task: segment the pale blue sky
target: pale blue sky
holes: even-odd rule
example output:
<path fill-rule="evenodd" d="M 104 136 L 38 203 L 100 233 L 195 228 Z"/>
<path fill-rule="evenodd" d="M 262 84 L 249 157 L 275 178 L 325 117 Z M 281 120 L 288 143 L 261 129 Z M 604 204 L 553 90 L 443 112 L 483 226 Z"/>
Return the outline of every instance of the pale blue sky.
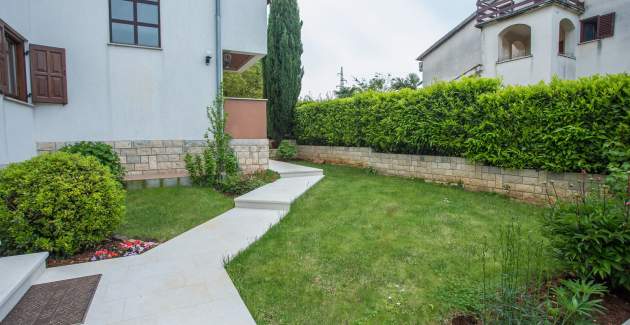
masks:
<path fill-rule="evenodd" d="M 377 72 L 388 73 L 396 76 L 418 71 L 418 65 L 415 59 L 418 55 L 474 11 L 476 0 L 298 0 L 304 25 L 302 35 L 304 50 L 303 62 L 305 69 L 302 95 L 323 96 L 335 89 L 338 82 L 337 74 L 340 66 L 344 66 L 347 80 L 352 80 L 352 76 L 361 77 L 368 77 Z"/>

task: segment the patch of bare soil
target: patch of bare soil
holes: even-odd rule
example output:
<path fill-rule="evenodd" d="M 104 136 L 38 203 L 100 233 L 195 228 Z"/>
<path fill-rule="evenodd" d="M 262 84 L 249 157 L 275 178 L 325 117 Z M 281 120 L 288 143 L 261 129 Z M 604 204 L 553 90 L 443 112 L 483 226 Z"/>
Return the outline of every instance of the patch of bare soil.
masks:
<path fill-rule="evenodd" d="M 599 315 L 594 322 L 601 325 L 622 325 L 625 321 L 630 320 L 630 293 L 617 293 L 615 294 L 610 294 L 604 298 L 603 304 L 606 309 L 605 315 Z"/>

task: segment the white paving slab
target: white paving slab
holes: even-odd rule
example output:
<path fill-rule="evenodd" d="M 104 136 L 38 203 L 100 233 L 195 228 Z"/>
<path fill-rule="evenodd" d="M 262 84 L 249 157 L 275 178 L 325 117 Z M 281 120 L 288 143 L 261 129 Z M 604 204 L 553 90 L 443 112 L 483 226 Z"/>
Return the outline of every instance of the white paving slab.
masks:
<path fill-rule="evenodd" d="M 282 162 L 278 161 L 270 160 L 269 164 L 269 168 L 274 171 L 280 174 L 282 178 L 298 177 L 315 176 L 323 176 L 323 171 L 320 169 L 314 168 Z"/>
<path fill-rule="evenodd" d="M 45 270 L 48 253 L 38 253 L 32 254 L 0 258 L 0 321 L 7 315 L 19 301 L 33 283 Z"/>
<path fill-rule="evenodd" d="M 303 194 L 311 187 L 320 181 L 325 176 L 322 175 L 318 176 L 296 177 L 283 178 L 273 183 L 262 187 L 235 199 L 235 204 L 237 208 L 257 209 L 266 209 L 288 211 L 292 202 Z"/>
<path fill-rule="evenodd" d="M 43 283 L 96 274 L 102 274 L 101 282 L 98 287 L 86 320 L 88 325 L 139 324 L 226 324 L 233 325 L 256 324 L 223 266 L 224 261 L 245 249 L 263 235 L 287 214 L 290 203 L 322 179 L 323 175 L 315 176 L 283 178 L 240 198 L 241 202 L 258 204 L 264 208 L 244 208 L 237 203 L 237 207 L 159 246 L 143 255 L 48 269 L 36 282 Z M 301 166 L 292 167 L 283 162 L 279 168 L 301 170 Z M 281 209 L 272 209 L 279 204 L 283 204 Z"/>

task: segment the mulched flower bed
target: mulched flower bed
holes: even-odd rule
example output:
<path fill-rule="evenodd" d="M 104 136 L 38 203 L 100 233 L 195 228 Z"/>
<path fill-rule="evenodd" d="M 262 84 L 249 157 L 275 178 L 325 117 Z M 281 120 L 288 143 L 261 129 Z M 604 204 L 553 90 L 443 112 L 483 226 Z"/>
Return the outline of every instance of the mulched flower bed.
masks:
<path fill-rule="evenodd" d="M 623 324 L 625 321 L 630 320 L 630 293 L 614 293 L 606 296 L 603 300 L 604 300 L 603 305 L 606 309 L 605 314 L 600 316 L 595 320 L 595 324 L 606 325 L 616 325 Z"/>
<path fill-rule="evenodd" d="M 602 304 L 605 309 L 604 314 L 598 315 L 593 321 L 594 324 L 603 325 L 617 325 L 624 324 L 625 321 L 630 320 L 630 292 L 612 292 L 602 298 L 603 302 Z M 483 323 L 475 317 L 471 315 L 459 315 L 452 318 L 450 322 L 451 325 L 482 325 Z M 547 284 L 546 289 L 553 283 L 559 283 L 560 278 L 556 278 Z"/>
<path fill-rule="evenodd" d="M 84 252 L 68 258 L 49 258 L 47 262 L 47 267 L 55 267 L 90 262 L 115 258 L 139 255 L 148 251 L 156 247 L 160 243 L 152 242 L 147 242 L 139 240 L 126 240 L 110 239 L 100 245 L 95 249 Z"/>

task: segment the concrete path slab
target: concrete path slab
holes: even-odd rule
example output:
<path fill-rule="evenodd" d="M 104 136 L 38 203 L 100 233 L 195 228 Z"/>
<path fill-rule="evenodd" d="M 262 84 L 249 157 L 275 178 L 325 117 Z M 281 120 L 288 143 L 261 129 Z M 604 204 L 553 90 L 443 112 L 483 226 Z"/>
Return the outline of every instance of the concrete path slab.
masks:
<path fill-rule="evenodd" d="M 36 283 L 43 283 L 102 273 L 102 277 L 85 322 L 90 325 L 137 324 L 227 324 L 232 325 L 256 324 L 223 266 L 224 261 L 245 249 L 263 235 L 287 214 L 290 203 L 322 179 L 323 175 L 315 176 L 283 178 L 236 200 L 256 203 L 263 208 L 245 208 L 239 205 L 235 208 L 159 246 L 143 255 L 47 269 Z M 301 166 L 292 167 L 283 164 L 272 164 L 272 168 L 300 170 Z M 273 209 L 278 203 L 283 204 L 280 209 Z"/>
<path fill-rule="evenodd" d="M 284 162 L 276 161 L 271 160 L 269 163 L 270 169 L 280 174 L 282 178 L 298 177 L 317 176 L 323 176 L 323 171 L 320 169 L 297 165 Z"/>

